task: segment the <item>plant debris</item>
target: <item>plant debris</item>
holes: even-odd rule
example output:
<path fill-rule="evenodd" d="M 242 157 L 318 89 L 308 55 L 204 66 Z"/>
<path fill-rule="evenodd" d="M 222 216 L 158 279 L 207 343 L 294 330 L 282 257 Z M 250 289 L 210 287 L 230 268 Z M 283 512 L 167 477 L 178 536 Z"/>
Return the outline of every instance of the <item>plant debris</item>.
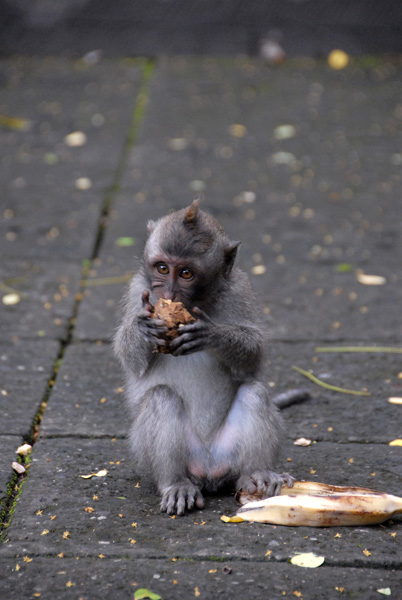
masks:
<path fill-rule="evenodd" d="M 364 396 L 370 396 L 371 394 L 365 391 L 361 391 L 351 390 L 325 383 L 320 380 L 311 373 L 300 368 L 292 365 L 292 369 L 299 373 L 303 375 L 318 385 L 327 389 L 340 393 L 355 395 Z"/>

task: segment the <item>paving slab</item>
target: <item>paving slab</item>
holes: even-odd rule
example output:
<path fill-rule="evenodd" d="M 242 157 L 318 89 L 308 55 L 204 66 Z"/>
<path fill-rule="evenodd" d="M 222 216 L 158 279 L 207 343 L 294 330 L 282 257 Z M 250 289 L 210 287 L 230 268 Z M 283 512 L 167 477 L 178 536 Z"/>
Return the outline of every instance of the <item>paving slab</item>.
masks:
<path fill-rule="evenodd" d="M 0 549 L 0 556 L 55 556 L 62 552 L 66 556 L 96 557 L 99 553 L 109 557 L 178 558 L 187 560 L 263 560 L 268 550 L 272 549 L 275 561 L 285 561 L 295 553 L 312 551 L 324 555 L 328 563 L 337 566 L 384 567 L 401 568 L 398 538 L 392 534 L 399 532 L 398 518 L 385 526 L 345 528 L 274 527 L 261 524 L 228 524 L 221 521 L 219 516 L 235 514 L 236 504 L 231 493 L 207 497 L 205 509 L 180 518 L 172 518 L 159 512 L 159 499 L 149 480 L 139 478 L 127 454 L 126 441 L 110 438 L 78 439 L 42 439 L 35 445 L 28 477 L 23 486 L 23 493 L 19 497 L 12 522 L 6 532 L 7 540 Z M 346 455 L 339 451 L 339 444 L 323 442 L 306 449 L 288 445 L 287 453 L 292 460 L 290 472 L 302 478 L 336 483 L 364 485 L 397 493 L 400 459 L 395 450 L 382 445 L 349 444 Z M 82 480 L 81 476 L 95 473 L 107 468 L 107 476 Z M 372 556 L 362 553 L 366 548 Z M 333 537 L 339 532 L 340 538 Z"/>
<path fill-rule="evenodd" d="M 17 293 L 20 300 L 16 304 L 2 305 L 3 316 L 1 325 L 2 339 L 11 341 L 14 337 L 30 339 L 66 339 L 68 332 L 71 318 L 73 317 L 76 300 L 76 295 L 79 291 L 82 274 L 82 266 L 80 262 L 74 262 L 66 261 L 61 263 L 57 260 L 25 257 L 27 258 L 9 258 L 1 261 L 0 272 L 1 281 L 4 286 L 0 295 L 4 296 L 9 293 Z"/>
<path fill-rule="evenodd" d="M 376 353 L 317 353 L 315 344 L 273 342 L 268 348 L 265 382 L 273 395 L 295 388 L 306 387 L 312 396 L 311 400 L 284 410 L 283 415 L 286 422 L 286 436 L 292 440 L 298 437 L 306 437 L 313 440 L 343 443 L 351 442 L 388 444 L 391 440 L 402 437 L 400 407 L 388 402 L 389 397 L 401 396 L 400 359 L 398 354 Z M 45 436 L 124 436 L 127 429 L 125 404 L 122 391 L 123 377 L 118 363 L 114 358 L 110 344 L 76 343 L 67 347 L 41 426 L 41 434 Z M 323 389 L 293 370 L 293 365 L 313 372 L 322 382 L 357 392 L 367 390 L 370 396 L 357 396 Z"/>
<path fill-rule="evenodd" d="M 76 436 L 81 437 L 104 436 L 125 436 L 127 432 L 126 410 L 121 387 L 123 382 L 119 366 L 114 358 L 110 344 L 79 343 L 69 345 L 65 353 L 51 397 L 41 424 L 41 436 Z"/>
<path fill-rule="evenodd" d="M 60 346 L 57 341 L 41 340 L 17 340 L 4 341 L 0 342 L 0 375 L 1 379 L 0 402 L 1 419 L 0 424 L 0 435 L 6 436 L 13 435 L 21 439 L 30 435 L 33 422 L 48 389 L 48 383 L 53 373 Z"/>
<path fill-rule="evenodd" d="M 398 353 L 320 353 L 317 345 L 401 345 L 397 311 L 401 298 L 401 225 L 398 208 L 401 190 L 401 60 L 361 59 L 342 72 L 332 72 L 324 62 L 298 59 L 276 69 L 256 60 L 177 57 L 159 60 L 145 91 L 142 62 L 102 61 L 93 68 L 65 60 L 15 59 L 0 66 L 7 93 L 0 108 L 33 120 L 32 130 L 0 132 L 10 151 L 0 164 L 15 213 L 4 207 L 2 282 L 22 295 L 19 304 L 3 307 L 5 385 L 4 425 L 0 432 L 2 451 L 0 479 L 3 508 L 8 484 L 15 482 L 9 466 L 20 438 L 31 425 L 58 355 L 60 359 L 26 477 L 19 479 L 19 497 L 9 497 L 0 552 L 0 579 L 10 599 L 28 596 L 54 597 L 55 592 L 66 598 L 132 597 L 137 587 L 147 587 L 164 597 L 277 597 L 336 598 L 345 592 L 358 598 L 378 598 L 378 590 L 390 587 L 394 597 L 401 583 L 400 518 L 376 527 L 336 528 L 290 528 L 256 524 L 224 524 L 219 517 L 237 510 L 231 491 L 208 496 L 205 509 L 176 519 L 159 513 L 159 499 L 151 482 L 138 474 L 125 441 L 127 422 L 121 386 L 124 381 L 111 351 L 110 338 L 118 318 L 120 297 L 145 243 L 146 221 L 188 204 L 197 193 L 204 193 L 203 207 L 219 219 L 232 237 L 243 241 L 238 264 L 248 272 L 268 318 L 266 382 L 273 394 L 298 386 L 308 388 L 313 398 L 284 411 L 285 432 L 279 468 L 301 479 L 367 487 L 401 495 L 401 450 L 388 442 L 402 436 L 399 407 L 388 402 L 390 396 L 401 396 L 401 369 Z M 293 365 L 312 371 L 323 382 L 357 391 L 368 390 L 370 396 L 345 395 L 317 386 L 292 369 Z M 296 552 L 312 552 L 325 556 L 325 564 L 313 572 L 287 564 Z M 149 102 L 142 121 L 137 110 L 135 140 L 131 150 L 125 144 L 135 105 L 144 107 Z M 82 259 L 88 259 L 96 238 L 100 243 L 81 297 Z M 64 137 L 75 128 L 87 134 L 84 147 L 65 147 Z M 385 277 L 378 285 L 361 284 L 361 273 Z M 93 182 L 89 190 L 75 190 L 75 179 L 84 176 Z M 311 447 L 294 446 L 296 437 L 310 438 Z M 108 193 L 108 219 L 98 219 Z M 103 469 L 109 471 L 105 477 L 80 478 Z"/>
<path fill-rule="evenodd" d="M 348 594 L 358 599 L 377 600 L 380 596 L 377 590 L 389 588 L 394 595 L 401 586 L 401 573 L 395 570 L 365 569 L 363 578 L 361 569 L 323 566 L 316 570 L 301 569 L 290 565 L 264 560 L 260 562 L 232 561 L 225 562 L 199 561 L 195 562 L 121 558 L 110 559 L 97 557 L 93 559 L 77 558 L 60 559 L 28 556 L 29 562 L 24 562 L 23 557 L 16 559 L 0 559 L 0 580 L 9 600 L 18 600 L 23 595 L 28 598 L 40 593 L 42 598 L 49 600 L 58 594 L 67 599 L 97 600 L 111 594 L 116 600 L 132 598 L 136 590 L 144 587 L 164 598 L 217 597 L 227 600 L 237 597 L 270 598 L 277 599 L 294 595 L 310 599 L 333 598 Z"/>
<path fill-rule="evenodd" d="M 135 100 L 139 91 L 144 61 L 105 61 L 90 65 L 84 61 L 52 58 L 41 60 L 36 58 L 20 57 L 0 62 L 0 77 L 3 83 L 0 111 L 9 117 L 10 126 L 0 129 L 0 142 L 6 151 L 0 162 L 0 171 L 5 176 L 1 195 L 1 211 L 6 217 L 2 222 L 0 232 L 0 253 L 7 256 L 35 255 L 46 257 L 51 253 L 70 257 L 89 258 L 92 254 L 98 231 L 98 223 L 106 195 L 115 183 L 115 177 L 132 123 Z M 13 125 L 12 118 L 24 119 L 22 126 Z M 75 132 L 79 134 L 72 140 L 66 137 Z"/>

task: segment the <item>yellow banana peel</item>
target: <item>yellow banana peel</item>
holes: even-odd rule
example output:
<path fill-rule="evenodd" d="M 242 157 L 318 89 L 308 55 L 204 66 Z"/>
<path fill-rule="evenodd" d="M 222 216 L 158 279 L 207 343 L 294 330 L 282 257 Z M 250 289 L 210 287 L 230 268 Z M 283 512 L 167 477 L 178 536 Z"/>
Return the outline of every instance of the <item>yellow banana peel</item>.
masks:
<path fill-rule="evenodd" d="M 247 503 L 239 509 L 236 515 L 247 521 L 251 521 L 290 526 L 307 526 L 318 527 L 341 526 L 372 525 L 384 522 L 393 516 L 402 512 L 402 498 L 385 493 L 357 487 L 333 486 L 314 482 L 302 481 L 296 481 L 293 488 L 283 487 L 280 495 Z"/>

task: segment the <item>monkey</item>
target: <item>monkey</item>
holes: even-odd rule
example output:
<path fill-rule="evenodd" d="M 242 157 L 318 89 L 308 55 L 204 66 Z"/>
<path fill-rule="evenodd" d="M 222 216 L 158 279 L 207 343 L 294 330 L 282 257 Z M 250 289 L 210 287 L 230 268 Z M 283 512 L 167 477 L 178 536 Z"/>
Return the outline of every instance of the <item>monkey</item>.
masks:
<path fill-rule="evenodd" d="M 148 223 L 148 235 L 138 273 L 133 277 L 123 302 L 123 315 L 114 338 L 114 351 L 122 366 L 125 376 L 125 391 L 130 413 L 129 445 L 140 469 L 153 477 L 161 496 L 161 512 L 180 515 L 195 508 L 202 509 L 205 505 L 203 492 L 213 492 L 225 485 L 231 485 L 248 493 L 263 492 L 265 497 L 279 494 L 282 486 L 292 487 L 294 479 L 288 473 L 280 474 L 274 471 L 283 434 L 283 427 L 278 408 L 271 402 L 263 380 L 264 338 L 261 312 L 247 275 L 234 264 L 240 242 L 230 240 L 222 226 L 208 213 L 201 210 L 196 199 L 190 206 Z M 156 353 L 153 348 L 166 345 L 166 327 L 163 320 L 152 318 L 153 307 L 159 298 L 182 302 L 196 319 L 193 323 L 181 326 L 175 339 L 170 342 L 169 353 Z M 284 394 L 278 404 L 289 405 L 289 394 Z M 295 393 L 295 402 L 300 400 L 300 394 Z"/>

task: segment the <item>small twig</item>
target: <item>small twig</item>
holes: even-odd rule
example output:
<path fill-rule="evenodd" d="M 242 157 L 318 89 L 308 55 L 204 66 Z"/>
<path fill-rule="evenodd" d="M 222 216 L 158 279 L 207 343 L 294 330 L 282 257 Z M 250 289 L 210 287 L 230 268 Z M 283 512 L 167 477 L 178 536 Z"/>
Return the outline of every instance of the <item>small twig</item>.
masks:
<path fill-rule="evenodd" d="M 327 389 L 337 392 L 347 394 L 363 396 L 369 396 L 372 395 L 368 392 L 359 391 L 342 388 L 332 385 L 323 382 L 309 372 L 295 366 L 292 366 L 292 369 L 306 377 L 318 385 Z"/>
<path fill-rule="evenodd" d="M 402 348 L 385 347 L 375 346 L 347 346 L 343 347 L 319 347 L 315 348 L 315 352 L 319 353 L 330 352 L 340 352 L 338 353 L 347 352 L 358 352 L 365 353 L 363 352 L 385 353 L 393 353 L 402 354 Z"/>

